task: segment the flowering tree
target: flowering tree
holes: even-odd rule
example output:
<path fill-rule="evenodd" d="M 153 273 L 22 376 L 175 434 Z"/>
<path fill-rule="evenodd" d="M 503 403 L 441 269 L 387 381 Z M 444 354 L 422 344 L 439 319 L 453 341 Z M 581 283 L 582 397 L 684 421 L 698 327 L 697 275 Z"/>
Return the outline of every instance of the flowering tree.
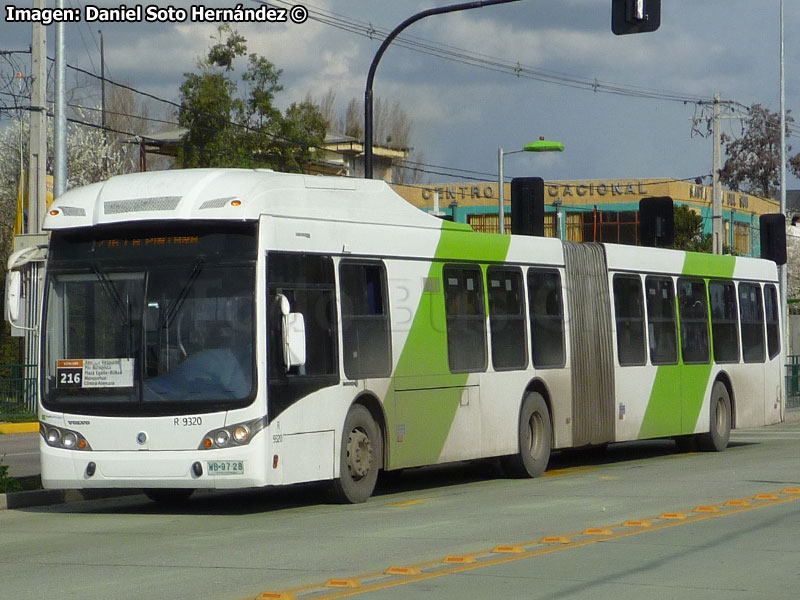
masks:
<path fill-rule="evenodd" d="M 790 225 L 787 228 L 787 297 L 790 299 L 800 298 L 800 224 L 794 226 Z"/>
<path fill-rule="evenodd" d="M 81 125 L 69 125 L 67 139 L 67 189 L 104 180 L 113 175 L 133 171 L 135 164 L 135 148 L 107 134 L 102 129 Z M 0 258 L 7 256 L 11 246 L 21 162 L 26 175 L 29 143 L 29 124 L 21 120 L 15 120 L 11 125 L 0 130 Z M 53 146 L 52 131 L 48 131 L 47 171 L 52 172 L 53 160 Z"/>
<path fill-rule="evenodd" d="M 113 175 L 132 171 L 135 165 L 133 146 L 125 144 L 113 136 L 108 135 L 102 129 L 73 124 L 69 126 L 67 138 L 67 189 L 104 180 Z M 21 166 L 27 177 L 27 163 L 29 143 L 29 123 L 18 119 L 5 128 L 0 129 L 0 291 L 5 275 L 7 259 L 11 252 Z M 15 349 L 8 337 L 7 327 L 4 323 L 0 331 L 0 362 L 14 360 Z M 47 171 L 52 173 L 53 151 L 52 131 L 48 131 Z"/>

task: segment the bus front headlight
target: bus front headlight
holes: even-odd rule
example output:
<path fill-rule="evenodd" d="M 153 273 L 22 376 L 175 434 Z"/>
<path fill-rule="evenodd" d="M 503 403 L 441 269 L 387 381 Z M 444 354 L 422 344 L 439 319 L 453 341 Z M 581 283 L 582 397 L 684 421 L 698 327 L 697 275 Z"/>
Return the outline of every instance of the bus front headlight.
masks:
<path fill-rule="evenodd" d="M 85 437 L 81 433 L 67 429 L 47 424 L 40 424 L 40 433 L 47 444 L 51 447 L 70 450 L 91 451 L 92 449 Z"/>
<path fill-rule="evenodd" d="M 198 449 L 205 450 L 246 445 L 254 438 L 257 433 L 266 427 L 266 417 L 261 417 L 256 419 L 227 426 L 221 429 L 217 429 L 210 431 L 204 435 Z"/>

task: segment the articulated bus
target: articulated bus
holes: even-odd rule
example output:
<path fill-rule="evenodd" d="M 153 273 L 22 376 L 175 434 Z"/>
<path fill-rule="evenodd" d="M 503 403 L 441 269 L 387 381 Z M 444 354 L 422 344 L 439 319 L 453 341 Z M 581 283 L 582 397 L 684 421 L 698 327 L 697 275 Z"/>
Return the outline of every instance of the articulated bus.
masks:
<path fill-rule="evenodd" d="M 766 260 L 523 236 L 474 233 L 469 226 L 427 215 L 398 197 L 384 182 L 242 170 L 209 169 L 130 174 L 67 192 L 52 205 L 43 225 L 50 233 L 40 320 L 39 412 L 43 485 L 48 488 L 140 488 L 157 501 L 184 499 L 195 489 L 231 489 L 327 480 L 340 501 L 361 503 L 372 495 L 378 472 L 497 456 L 511 475 L 534 478 L 545 470 L 552 450 L 654 438 L 676 438 L 719 452 L 727 446 L 731 428 L 767 425 L 783 421 L 781 322 L 776 264 Z"/>

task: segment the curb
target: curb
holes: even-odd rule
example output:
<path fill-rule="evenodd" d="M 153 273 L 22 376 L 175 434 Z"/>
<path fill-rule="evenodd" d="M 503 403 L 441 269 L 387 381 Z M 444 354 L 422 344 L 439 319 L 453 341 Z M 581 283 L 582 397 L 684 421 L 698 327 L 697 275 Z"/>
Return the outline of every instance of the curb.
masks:
<path fill-rule="evenodd" d="M 17 509 L 59 504 L 94 500 L 142 494 L 141 490 L 99 489 L 85 489 L 83 490 L 37 490 L 0 494 L 0 511 L 10 509 Z"/>
<path fill-rule="evenodd" d="M 37 433 L 39 430 L 39 422 L 34 422 L 32 423 L 0 423 L 0 434 Z"/>

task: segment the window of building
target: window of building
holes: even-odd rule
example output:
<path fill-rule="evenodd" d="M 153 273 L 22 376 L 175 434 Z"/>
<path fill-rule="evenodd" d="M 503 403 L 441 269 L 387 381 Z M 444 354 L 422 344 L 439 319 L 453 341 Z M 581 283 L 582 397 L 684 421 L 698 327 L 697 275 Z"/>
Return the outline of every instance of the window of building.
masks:
<path fill-rule="evenodd" d="M 498 224 L 499 220 L 497 211 L 490 213 L 476 213 L 467 215 L 467 223 L 472 227 L 474 231 L 482 233 L 498 233 Z M 504 231 L 507 235 L 511 233 L 511 217 L 509 213 L 504 216 Z"/>
<path fill-rule="evenodd" d="M 564 318 L 560 275 L 557 271 L 530 268 L 528 272 L 528 291 L 532 354 L 534 366 L 538 368 L 561 367 L 565 365 Z"/>
<path fill-rule="evenodd" d="M 743 357 L 745 362 L 763 362 L 765 358 L 764 327 L 764 318 L 761 289 L 758 284 L 750 283 L 739 283 L 739 301 L 741 328 L 741 341 Z"/>
<path fill-rule="evenodd" d="M 583 241 L 590 241 L 636 245 L 638 238 L 638 211 L 609 211 L 596 210 L 582 213 L 583 223 Z"/>
<path fill-rule="evenodd" d="M 487 290 L 489 302 L 489 317 L 491 336 L 492 363 L 496 370 L 522 369 L 527 366 L 525 310 L 524 295 L 521 270 L 516 268 L 490 267 L 487 272 Z"/>
<path fill-rule="evenodd" d="M 741 255 L 751 255 L 751 246 L 750 242 L 751 238 L 751 226 L 747 223 L 734 223 L 734 251 Z"/>
<path fill-rule="evenodd" d="M 385 267 L 380 263 L 367 263 L 344 261 L 340 265 L 340 294 L 341 298 L 343 359 L 345 375 L 350 378 L 389 376 L 391 370 L 391 355 L 390 324 L 386 285 Z"/>
<path fill-rule="evenodd" d="M 781 339 L 779 325 L 779 318 L 778 313 L 779 309 L 778 296 L 776 286 L 772 284 L 768 284 L 764 286 L 765 295 L 766 323 L 768 351 L 770 360 L 774 358 L 780 353 L 781 347 Z"/>
<path fill-rule="evenodd" d="M 708 314 L 705 283 L 703 280 L 687 279 L 680 278 L 678 282 L 678 297 L 681 339 L 681 348 L 684 364 L 691 364 L 705 363 L 709 362 L 709 347 Z"/>
<path fill-rule="evenodd" d="M 672 279 L 668 277 L 647 276 L 645 281 L 650 359 L 653 365 L 668 364 L 674 364 L 678 363 L 674 287 Z"/>
<path fill-rule="evenodd" d="M 444 294 L 445 304 L 448 353 L 448 359 L 451 372 L 464 372 L 485 371 L 487 364 L 485 315 L 482 274 L 479 267 L 447 265 L 443 269 Z"/>
<path fill-rule="evenodd" d="M 739 339 L 736 296 L 736 291 L 734 283 L 729 281 L 711 281 L 708 286 L 711 311 L 711 322 L 714 360 L 718 363 L 730 363 L 739 361 Z"/>
<path fill-rule="evenodd" d="M 579 242 L 583 241 L 583 213 L 579 212 L 575 212 L 566 214 L 565 234 L 566 240 Z"/>
<path fill-rule="evenodd" d="M 626 275 L 615 275 L 613 279 L 613 285 L 615 304 L 615 312 L 617 335 L 617 347 L 619 363 L 623 366 L 642 365 L 646 363 L 644 315 L 641 280 L 638 276 Z"/>

